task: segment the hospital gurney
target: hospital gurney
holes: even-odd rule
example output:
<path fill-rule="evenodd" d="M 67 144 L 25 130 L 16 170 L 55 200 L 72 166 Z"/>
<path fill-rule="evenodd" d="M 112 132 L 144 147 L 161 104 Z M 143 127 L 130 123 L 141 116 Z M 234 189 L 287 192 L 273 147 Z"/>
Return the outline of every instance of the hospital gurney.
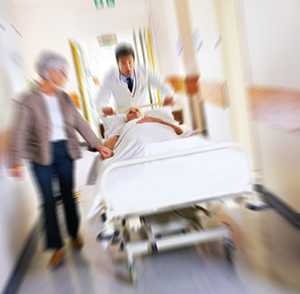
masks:
<path fill-rule="evenodd" d="M 158 148 L 166 150 L 159 155 L 137 159 L 131 159 L 113 163 L 107 166 L 99 179 L 97 186 L 97 197 L 101 196 L 95 203 L 90 213 L 90 217 L 95 219 L 102 226 L 97 239 L 104 244 L 123 252 L 126 256 L 131 280 L 135 280 L 135 258 L 141 255 L 157 253 L 169 249 L 190 246 L 214 240 L 223 240 L 224 248 L 227 259 L 231 262 L 234 247 L 228 226 L 222 225 L 211 228 L 204 228 L 201 220 L 204 216 L 209 217 L 210 212 L 204 204 L 240 197 L 251 192 L 251 182 L 250 169 L 245 155 L 235 144 L 213 143 L 198 136 L 194 136 L 186 139 L 159 143 Z"/>

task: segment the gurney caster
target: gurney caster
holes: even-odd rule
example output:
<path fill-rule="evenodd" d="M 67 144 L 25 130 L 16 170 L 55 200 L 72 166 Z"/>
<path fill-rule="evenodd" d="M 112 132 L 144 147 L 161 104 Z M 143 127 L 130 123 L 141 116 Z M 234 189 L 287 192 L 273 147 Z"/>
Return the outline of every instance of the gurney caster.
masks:
<path fill-rule="evenodd" d="M 223 241 L 223 245 L 225 257 L 227 261 L 230 265 L 233 265 L 234 263 L 234 259 L 235 247 L 234 243 L 231 239 L 226 237 Z"/>

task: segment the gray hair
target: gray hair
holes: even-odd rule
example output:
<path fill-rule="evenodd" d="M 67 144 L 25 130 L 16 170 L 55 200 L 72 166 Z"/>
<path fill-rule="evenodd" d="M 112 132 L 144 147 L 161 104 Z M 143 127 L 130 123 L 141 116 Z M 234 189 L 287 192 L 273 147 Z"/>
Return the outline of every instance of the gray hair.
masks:
<path fill-rule="evenodd" d="M 50 51 L 45 51 L 40 54 L 40 55 L 36 64 L 36 68 L 37 72 L 41 78 L 46 79 L 48 79 L 48 71 L 49 69 L 60 70 L 67 69 L 68 65 L 67 60 L 62 56 L 54 52 Z"/>

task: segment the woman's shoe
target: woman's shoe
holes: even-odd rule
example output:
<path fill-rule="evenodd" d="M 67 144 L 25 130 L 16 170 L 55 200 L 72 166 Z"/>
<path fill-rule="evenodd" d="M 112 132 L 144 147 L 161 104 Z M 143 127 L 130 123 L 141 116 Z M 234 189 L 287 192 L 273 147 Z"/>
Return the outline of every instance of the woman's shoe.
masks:
<path fill-rule="evenodd" d="M 78 236 L 78 237 L 71 240 L 71 245 L 74 250 L 78 251 L 82 249 L 84 245 L 84 244 L 83 240 L 81 236 Z"/>
<path fill-rule="evenodd" d="M 65 250 L 63 248 L 55 250 L 52 256 L 49 261 L 48 266 L 49 268 L 54 269 L 58 267 L 63 264 L 63 263 L 65 259 Z"/>

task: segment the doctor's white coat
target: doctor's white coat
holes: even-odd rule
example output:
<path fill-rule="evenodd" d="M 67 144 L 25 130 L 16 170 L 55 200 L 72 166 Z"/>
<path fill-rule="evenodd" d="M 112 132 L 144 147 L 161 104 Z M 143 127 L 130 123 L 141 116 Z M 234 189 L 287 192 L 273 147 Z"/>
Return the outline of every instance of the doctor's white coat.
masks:
<path fill-rule="evenodd" d="M 140 106 L 145 105 L 150 103 L 148 88 L 149 83 L 153 88 L 160 90 L 163 97 L 168 96 L 173 96 L 174 93 L 171 87 L 160 81 L 161 80 L 146 70 L 140 67 L 135 68 L 134 85 L 132 93 L 130 92 L 126 83 L 121 78 L 120 71 L 116 68 L 111 69 L 106 75 L 102 83 L 96 99 L 96 106 L 98 111 L 107 106 L 111 106 L 117 110 L 122 110 L 127 109 L 132 106 Z"/>

